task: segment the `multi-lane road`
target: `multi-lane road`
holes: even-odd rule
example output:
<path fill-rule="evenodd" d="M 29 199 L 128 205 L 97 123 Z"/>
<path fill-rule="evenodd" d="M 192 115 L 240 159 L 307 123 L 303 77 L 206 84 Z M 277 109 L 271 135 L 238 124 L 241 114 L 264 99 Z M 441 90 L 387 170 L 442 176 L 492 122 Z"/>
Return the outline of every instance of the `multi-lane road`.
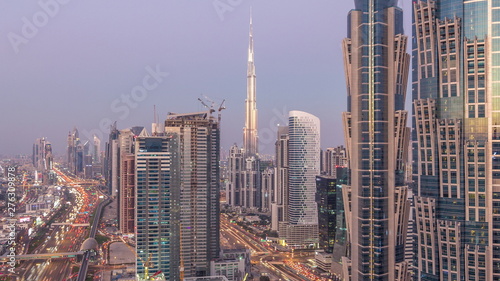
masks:
<path fill-rule="evenodd" d="M 63 215 L 55 219 L 55 223 L 71 223 L 80 224 L 89 222 L 92 214 L 97 206 L 98 196 L 94 188 L 87 188 L 79 185 L 79 180 L 70 177 L 58 170 L 56 171 L 60 179 L 72 195 L 70 202 L 64 202 L 67 206 Z M 89 227 L 65 225 L 61 226 L 52 226 L 50 231 L 47 233 L 46 240 L 41 243 L 31 254 L 41 253 L 74 252 L 79 251 L 82 243 L 88 237 L 89 231 Z M 60 259 L 24 261 L 17 270 L 21 280 L 46 281 L 59 280 L 63 280 L 72 274 L 72 266 L 75 262 L 73 258 Z"/>
<path fill-rule="evenodd" d="M 89 238 L 95 238 L 99 223 L 99 218 L 100 218 L 103 207 L 109 202 L 109 198 L 104 201 L 100 202 L 97 208 L 95 218 L 91 227 Z M 86 252 L 83 256 L 82 262 L 80 268 L 78 275 L 77 281 L 84 281 L 86 278 L 88 268 L 89 264 L 90 252 Z"/>
<path fill-rule="evenodd" d="M 300 276 L 295 272 L 285 265 L 284 261 L 290 261 L 292 257 L 290 252 L 282 252 L 275 250 L 275 248 L 265 243 L 260 242 L 258 237 L 254 236 L 241 228 L 237 225 L 229 222 L 228 218 L 225 214 L 221 214 L 221 248 L 236 249 L 246 248 L 251 250 L 252 270 L 253 275 L 258 278 L 261 275 L 265 275 L 269 276 L 271 280 L 305 280 L 304 276 Z"/>

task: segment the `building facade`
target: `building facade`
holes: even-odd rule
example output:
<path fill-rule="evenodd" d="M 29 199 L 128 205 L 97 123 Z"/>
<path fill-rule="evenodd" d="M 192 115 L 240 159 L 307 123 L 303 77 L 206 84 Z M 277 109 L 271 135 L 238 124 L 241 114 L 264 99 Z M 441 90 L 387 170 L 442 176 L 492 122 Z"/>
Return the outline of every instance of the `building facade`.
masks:
<path fill-rule="evenodd" d="M 50 142 L 48 142 L 46 138 L 40 138 L 35 141 L 33 147 L 32 162 L 35 169 L 37 173 L 41 173 L 42 179 L 43 184 L 53 184 L 57 181 L 55 172 L 53 170 L 53 161 L 52 146 Z"/>
<path fill-rule="evenodd" d="M 211 276 L 224 276 L 230 281 L 241 281 L 248 277 L 251 273 L 251 262 L 250 260 L 251 254 L 249 249 L 222 249 L 220 255 L 218 259 L 211 261 Z"/>
<path fill-rule="evenodd" d="M 271 226 L 272 230 L 282 233 L 286 233 L 285 222 L 288 221 L 288 171 L 289 165 L 288 160 L 289 130 L 288 126 L 279 126 L 278 128 L 276 145 L 276 158 L 275 177 L 276 179 L 273 199 L 271 206 Z"/>
<path fill-rule="evenodd" d="M 415 39 L 413 46 L 413 136 L 413 177 L 417 187 L 414 193 L 417 238 L 415 253 L 416 280 L 500 280 L 500 196 L 500 136 L 500 2 L 490 0 L 467 1 L 449 0 L 431 1 L 414 1 L 413 6 L 413 34 Z"/>
<path fill-rule="evenodd" d="M 184 270 L 183 275 L 187 277 L 206 276 L 210 275 L 210 261 L 218 257 L 220 249 L 220 223 L 219 219 L 220 213 L 220 183 L 219 179 L 220 175 L 219 165 L 220 155 L 220 131 L 218 119 L 213 117 L 210 112 L 204 112 L 181 114 L 169 114 L 165 122 L 165 133 L 170 134 L 175 134 L 179 136 L 180 186 L 180 224 L 181 238 L 180 261 Z"/>
<path fill-rule="evenodd" d="M 135 200 L 136 206 L 135 215 L 137 223 L 136 233 L 136 250 L 137 256 L 136 269 L 138 280 L 149 280 L 149 277 L 161 271 L 166 280 L 180 280 L 180 261 L 179 257 L 180 249 L 180 231 L 179 227 L 180 213 L 180 173 L 179 138 L 175 133 L 164 137 L 137 137 L 135 151 L 135 187 Z"/>
<path fill-rule="evenodd" d="M 336 238 L 335 231 L 336 233 L 337 216 L 338 206 L 337 208 L 338 199 L 342 199 L 341 189 L 337 189 L 337 179 L 329 176 L 316 176 L 316 183 L 317 190 L 316 195 L 316 201 L 318 205 L 318 222 L 319 244 L 319 249 L 323 250 L 328 253 L 332 253 Z"/>
<path fill-rule="evenodd" d="M 343 145 L 337 147 L 333 148 L 327 148 L 324 154 L 324 169 L 323 174 L 337 178 L 336 172 L 338 167 L 348 167 L 347 154 L 345 148 Z"/>
<path fill-rule="evenodd" d="M 262 210 L 264 212 L 270 212 L 272 203 L 274 200 L 273 195 L 274 197 L 274 190 L 276 185 L 275 170 L 276 169 L 269 167 L 267 167 L 262 171 L 261 176 L 261 184 L 262 190 L 261 194 Z"/>
<path fill-rule="evenodd" d="M 318 243 L 318 218 L 317 205 L 315 200 L 316 188 L 316 176 L 320 174 L 320 122 L 317 117 L 308 113 L 300 111 L 290 111 L 289 116 L 289 125 L 288 162 L 289 166 L 288 173 L 288 220 L 286 223 L 286 242 L 288 246 L 297 248 L 310 247 L 315 247 Z"/>
<path fill-rule="evenodd" d="M 404 260 L 404 252 L 407 230 L 409 203 L 407 196 L 408 187 L 405 185 L 404 174 L 408 148 L 409 131 L 406 127 L 407 113 L 404 109 L 405 95 L 410 57 L 406 52 L 407 38 L 403 33 L 402 9 L 397 8 L 397 0 L 355 0 L 355 9 L 350 11 L 348 18 L 348 34 L 343 43 L 344 57 L 348 97 L 348 107 L 343 116 L 345 141 L 349 161 L 350 175 L 348 184 L 343 187 L 343 192 L 350 246 L 349 255 L 343 259 L 344 275 L 345 280 L 409 280 L 408 265 Z"/>

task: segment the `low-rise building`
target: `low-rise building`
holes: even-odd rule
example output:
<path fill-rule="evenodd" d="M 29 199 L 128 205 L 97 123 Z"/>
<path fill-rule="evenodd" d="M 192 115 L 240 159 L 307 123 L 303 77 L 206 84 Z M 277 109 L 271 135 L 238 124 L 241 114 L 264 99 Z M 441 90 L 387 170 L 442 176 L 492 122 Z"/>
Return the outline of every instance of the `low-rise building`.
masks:
<path fill-rule="evenodd" d="M 243 280 L 246 275 L 251 273 L 250 252 L 248 249 L 227 249 L 220 252 L 220 258 L 216 260 L 211 262 L 211 276 L 225 276 L 228 281 L 239 281 Z"/>

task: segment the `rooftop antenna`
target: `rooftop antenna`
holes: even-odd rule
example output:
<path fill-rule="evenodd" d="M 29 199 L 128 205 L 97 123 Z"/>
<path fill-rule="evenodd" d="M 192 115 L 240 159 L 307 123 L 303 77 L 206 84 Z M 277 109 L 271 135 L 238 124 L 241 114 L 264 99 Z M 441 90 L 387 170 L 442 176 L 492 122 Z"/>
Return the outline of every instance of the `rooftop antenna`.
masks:
<path fill-rule="evenodd" d="M 154 105 L 154 110 L 153 115 L 154 113 L 153 128 L 153 136 L 157 136 L 158 135 L 157 130 L 157 124 L 158 126 L 157 120 L 158 122 L 157 118 L 156 109 L 156 105 Z"/>

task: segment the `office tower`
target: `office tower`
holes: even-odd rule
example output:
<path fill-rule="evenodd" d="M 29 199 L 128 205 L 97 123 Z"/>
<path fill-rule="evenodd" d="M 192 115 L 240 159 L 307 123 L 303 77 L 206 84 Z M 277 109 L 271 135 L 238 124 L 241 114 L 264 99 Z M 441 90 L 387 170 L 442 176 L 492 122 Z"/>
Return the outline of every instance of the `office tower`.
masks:
<path fill-rule="evenodd" d="M 118 142 L 119 130 L 117 130 L 116 122 L 111 125 L 108 140 L 105 145 L 105 158 L 103 170 L 105 179 L 109 194 L 113 196 L 116 196 L 118 185 L 118 170 L 119 172 L 118 164 Z"/>
<path fill-rule="evenodd" d="M 210 115 L 211 111 L 183 114 L 169 114 L 165 122 L 165 133 L 179 135 L 180 181 L 181 191 L 180 196 L 181 253 L 180 258 L 183 264 L 185 277 L 206 276 L 210 274 L 210 261 L 219 256 L 220 228 L 219 217 L 220 213 L 219 208 L 220 189 L 219 184 L 220 131 L 218 119 Z"/>
<path fill-rule="evenodd" d="M 40 139 L 36 139 L 34 144 L 33 145 L 32 161 L 33 167 L 37 170 L 42 170 L 40 169 L 44 166 L 45 152 L 45 148 L 44 150 L 45 144 L 45 138 L 38 138 Z"/>
<path fill-rule="evenodd" d="M 413 52 L 413 142 L 414 178 L 416 185 L 414 201 L 416 214 L 417 243 L 416 252 L 416 280 L 500 280 L 500 159 L 497 155 L 500 151 L 500 98 L 499 94 L 500 84 L 500 2 L 483 0 L 475 1 L 441 0 L 437 1 L 414 1 L 413 32 L 415 40 Z"/>
<path fill-rule="evenodd" d="M 55 184 L 57 180 L 57 178 L 56 174 L 53 169 L 53 165 L 54 161 L 53 162 L 52 146 L 50 142 L 46 141 L 45 140 L 44 151 L 45 149 L 45 153 L 44 180 L 43 178 L 44 183 L 49 184 Z"/>
<path fill-rule="evenodd" d="M 246 157 L 244 149 L 240 148 L 236 145 L 233 145 L 230 150 L 230 154 L 228 159 L 229 171 L 230 174 L 227 195 L 228 193 L 228 205 L 242 207 L 249 210 L 256 210 L 261 207 L 261 193 L 260 188 L 261 184 L 260 163 L 259 159 L 255 155 L 253 156 Z"/>
<path fill-rule="evenodd" d="M 75 170 L 74 174 L 80 177 L 83 177 L 82 173 L 84 172 L 84 155 L 85 157 L 84 148 L 85 148 L 83 143 L 79 142 L 78 144 L 77 142 L 75 153 L 75 165 L 74 163 Z"/>
<path fill-rule="evenodd" d="M 242 151 L 235 143 L 230 149 L 228 160 L 228 166 L 229 178 L 226 193 L 227 203 L 232 206 L 241 206 L 243 201 L 241 198 L 242 194 L 241 179 L 241 173 L 243 165 L 243 158 Z"/>
<path fill-rule="evenodd" d="M 325 161 L 324 159 L 325 166 L 324 171 L 325 171 L 325 175 L 334 177 L 335 178 L 337 177 L 336 172 L 338 167 L 347 167 L 347 163 L 348 164 L 346 151 L 343 145 L 333 148 L 327 148 L 324 154 Z"/>
<path fill-rule="evenodd" d="M 274 200 L 271 207 L 271 226 L 272 230 L 281 232 L 280 236 L 284 236 L 286 232 L 286 222 L 288 219 L 288 172 L 288 147 L 289 143 L 288 126 L 279 126 L 277 131 L 276 152 L 276 165 L 275 169 L 276 181 L 276 186 L 274 192 Z"/>
<path fill-rule="evenodd" d="M 118 151 L 117 149 L 119 167 L 118 168 L 119 181 L 118 204 L 118 222 L 120 231 L 124 234 L 133 234 L 135 225 L 135 154 L 136 139 L 139 137 L 148 137 L 149 135 L 144 127 L 137 126 L 128 129 L 120 130 L 118 137 Z"/>
<path fill-rule="evenodd" d="M 121 160 L 120 175 L 121 187 L 120 185 L 119 202 L 118 207 L 119 211 L 118 215 L 119 225 L 119 229 L 122 234 L 135 234 L 135 211 L 136 207 L 135 202 L 135 192 L 136 188 L 135 183 L 136 174 L 135 167 L 135 154 L 127 154 L 122 156 Z"/>
<path fill-rule="evenodd" d="M 92 171 L 93 173 L 93 162 L 92 155 L 84 155 L 83 158 L 83 178 L 87 179 L 91 179 L 93 176 Z"/>
<path fill-rule="evenodd" d="M 113 166 L 114 162 L 116 165 L 114 157 L 113 157 L 115 149 L 117 149 L 118 141 L 118 137 L 120 133 L 116 127 L 116 122 L 110 126 L 109 132 L 108 139 L 104 146 L 104 162 L 103 169 L 104 179 L 106 179 L 106 185 L 108 188 L 109 195 L 113 193 L 112 184 L 113 186 L 113 180 L 117 175 L 115 170 L 116 166 Z"/>
<path fill-rule="evenodd" d="M 288 145 L 288 220 L 286 223 L 286 242 L 289 247 L 300 248 L 318 244 L 318 212 L 315 195 L 316 195 L 316 176 L 320 174 L 320 123 L 318 118 L 311 114 L 300 111 L 290 111 L 288 133 L 289 140 Z"/>
<path fill-rule="evenodd" d="M 101 149 L 101 141 L 95 134 L 93 137 L 93 146 L 92 151 L 93 163 L 101 163 L 100 151 Z"/>
<path fill-rule="evenodd" d="M 44 138 L 37 138 L 33 146 L 33 150 L 32 159 L 33 167 L 38 171 L 42 173 L 51 169 L 52 169 L 52 165 L 51 161 L 52 157 L 52 151 L 50 143 Z"/>
<path fill-rule="evenodd" d="M 135 180 L 136 190 L 136 217 L 137 221 L 136 240 L 136 250 L 137 254 L 136 267 L 137 276 L 139 280 L 150 280 L 149 277 L 156 274 L 160 276 L 164 275 L 164 280 L 180 280 L 179 263 L 180 241 L 179 222 L 180 216 L 180 173 L 179 140 L 177 134 L 171 134 L 164 137 L 137 137 L 135 148 L 135 164 L 136 176 Z"/>
<path fill-rule="evenodd" d="M 323 250 L 328 253 L 333 252 L 333 247 L 335 243 L 335 235 L 337 218 L 336 217 L 338 208 L 337 207 L 337 199 L 341 199 L 342 196 L 340 187 L 337 191 L 337 182 L 336 178 L 329 176 L 322 175 L 320 176 L 316 176 L 316 186 L 317 190 L 316 195 L 316 201 L 318 205 L 318 222 L 319 244 L 319 249 Z"/>
<path fill-rule="evenodd" d="M 342 276 L 342 268 L 341 261 L 342 257 L 346 255 L 347 251 L 347 233 L 344 210 L 342 191 L 342 183 L 344 185 L 347 168 L 339 168 L 337 172 L 339 179 L 330 176 L 322 175 L 316 177 L 316 184 L 317 190 L 316 197 L 316 201 L 318 205 L 318 222 L 319 244 L 319 251 L 317 251 L 315 259 L 317 264 L 322 270 L 330 272 L 338 276 Z"/>
<path fill-rule="evenodd" d="M 404 177 L 408 145 L 407 113 L 404 109 L 405 95 L 408 73 L 409 56 L 406 52 L 407 37 L 403 33 L 403 12 L 396 6 L 397 0 L 355 0 L 355 9 L 350 11 L 348 18 L 348 34 L 343 43 L 344 59 L 348 97 L 348 107 L 343 116 L 346 149 L 349 160 L 350 176 L 349 183 L 343 188 L 350 245 L 350 255 L 344 259 L 344 279 L 349 280 L 408 280 L 407 263 L 404 262 L 404 248 L 407 231 L 409 205 Z"/>
<path fill-rule="evenodd" d="M 243 170 L 240 177 L 242 181 L 241 185 L 242 187 L 242 202 L 241 206 L 252 210 L 260 209 L 262 206 L 261 174 L 260 169 L 260 160 L 257 155 L 252 155 L 245 158 L 243 162 Z"/>
<path fill-rule="evenodd" d="M 249 46 L 248 51 L 247 82 L 247 97 L 245 101 L 246 109 L 245 114 L 245 126 L 243 130 L 243 148 L 247 156 L 258 155 L 257 113 L 256 100 L 256 76 L 254 60 L 253 32 L 252 25 L 252 19 L 250 16 Z"/>
<path fill-rule="evenodd" d="M 241 207 L 251 210 L 257 210 L 262 207 L 261 175 L 260 166 L 260 160 L 258 154 L 257 118 L 256 97 L 256 79 L 254 58 L 252 20 L 250 19 L 249 43 L 248 54 L 247 79 L 247 97 L 245 101 L 245 126 L 243 129 L 243 146 L 241 149 L 236 146 L 231 147 L 230 155 L 230 159 L 234 159 L 238 156 L 238 160 L 232 160 L 229 161 L 235 163 L 238 161 L 238 165 L 230 165 L 230 172 L 233 176 L 229 185 L 231 196 L 239 196 L 230 201 L 229 205 Z"/>
<path fill-rule="evenodd" d="M 42 182 L 46 184 L 54 183 L 56 179 L 53 170 L 53 161 L 52 148 L 51 143 L 46 140 L 46 138 L 40 138 L 35 141 L 33 147 L 32 162 L 35 169 L 37 173 L 41 173 L 42 177 Z"/>
<path fill-rule="evenodd" d="M 336 196 L 336 211 L 335 238 L 335 242 L 333 246 L 332 259 L 332 263 L 331 272 L 338 276 L 343 276 L 343 268 L 342 261 L 343 257 L 347 255 L 349 250 L 347 224 L 345 212 L 344 201 L 343 185 L 347 184 L 348 180 L 348 167 L 338 167 L 336 173 L 336 185 L 337 183 L 336 191 L 338 196 Z"/>
<path fill-rule="evenodd" d="M 77 173 L 77 166 L 78 158 L 77 153 L 78 145 L 80 145 L 79 133 L 75 126 L 72 132 L 68 132 L 67 144 L 68 142 L 67 151 L 67 158 L 68 168 L 70 172 L 76 175 Z M 81 156 L 83 157 L 83 151 Z"/>
<path fill-rule="evenodd" d="M 262 197 L 261 195 L 262 200 L 262 204 L 261 204 L 263 213 L 264 212 L 269 212 L 271 209 L 271 204 L 274 199 L 273 196 L 274 195 L 275 179 L 274 168 L 268 167 L 262 171 L 261 175 Z"/>

